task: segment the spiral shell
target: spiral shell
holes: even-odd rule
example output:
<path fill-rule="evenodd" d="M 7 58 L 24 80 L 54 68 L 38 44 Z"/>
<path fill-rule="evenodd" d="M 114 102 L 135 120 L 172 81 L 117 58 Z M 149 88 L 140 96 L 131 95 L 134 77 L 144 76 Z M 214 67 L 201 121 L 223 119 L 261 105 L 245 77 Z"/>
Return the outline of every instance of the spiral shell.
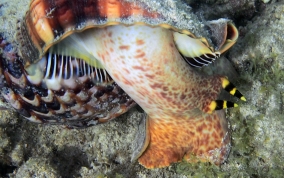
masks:
<path fill-rule="evenodd" d="M 198 38 L 190 31 L 179 27 L 174 20 L 159 12 L 154 11 L 144 3 L 140 1 L 129 2 L 124 0 L 57 0 L 53 1 L 49 0 L 32 0 L 29 9 L 19 27 L 17 37 L 20 44 L 19 51 L 19 55 L 16 53 L 11 56 L 6 51 L 1 57 L 1 68 L 6 82 L 1 82 L 3 87 L 1 92 L 5 99 L 22 115 L 28 119 L 35 122 L 42 123 L 66 124 L 70 126 L 88 126 L 107 121 L 129 110 L 135 103 L 111 78 L 103 67 L 94 59 L 86 54 L 73 55 L 65 50 L 66 43 L 65 39 L 73 34 L 82 33 L 86 30 L 92 28 L 102 28 L 113 25 L 146 25 L 152 27 L 157 26 L 171 30 L 175 32 L 175 39 L 176 45 L 182 55 L 189 64 L 196 67 L 206 65 L 214 61 L 220 54 L 233 45 L 237 38 L 237 31 L 234 26 L 227 20 L 224 21 L 225 31 L 220 43 L 216 47 L 212 47 L 210 42 L 204 38 Z M 182 47 L 183 43 L 193 44 L 195 48 Z M 68 49 L 72 52 L 76 49 Z M 96 61 L 91 64 L 90 61 Z"/>
<path fill-rule="evenodd" d="M 142 134 L 138 134 L 136 147 L 131 159 L 139 159 L 139 163 L 148 168 L 164 167 L 184 159 L 190 162 L 193 154 L 202 161 L 209 161 L 216 164 L 223 163 L 230 149 L 227 122 L 223 111 L 215 111 L 230 107 L 237 107 L 235 103 L 229 101 L 219 100 L 218 96 L 223 89 L 235 96 L 245 101 L 245 97 L 224 76 L 210 76 L 200 75 L 193 67 L 200 67 L 210 64 L 235 43 L 238 37 L 238 31 L 231 21 L 227 19 L 221 19 L 204 23 L 197 20 L 194 25 L 187 28 L 180 27 L 176 22 L 177 16 L 169 16 L 167 12 L 156 11 L 143 0 L 32 0 L 29 9 L 20 25 L 18 36 L 20 54 L 10 50 L 10 45 L 0 38 L 0 46 L 3 52 L 0 56 L 0 88 L 1 94 L 10 105 L 20 114 L 31 121 L 39 123 L 62 124 L 72 128 L 90 126 L 108 121 L 126 112 L 137 103 L 146 113 L 142 118 L 140 130 Z M 193 15 L 185 21 L 192 25 L 191 21 L 196 20 Z"/>

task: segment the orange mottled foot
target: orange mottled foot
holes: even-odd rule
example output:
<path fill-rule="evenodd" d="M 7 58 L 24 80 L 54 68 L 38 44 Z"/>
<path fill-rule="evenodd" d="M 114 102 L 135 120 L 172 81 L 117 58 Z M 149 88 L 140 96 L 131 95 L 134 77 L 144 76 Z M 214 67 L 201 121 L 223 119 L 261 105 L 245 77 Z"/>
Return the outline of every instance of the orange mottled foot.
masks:
<path fill-rule="evenodd" d="M 197 162 L 193 159 L 192 155 L 200 161 L 208 161 L 217 164 L 222 163 L 226 158 L 230 149 L 230 141 L 226 118 L 223 110 L 215 111 L 211 114 L 203 113 L 199 111 L 195 113 L 185 115 L 181 115 L 178 117 L 171 117 L 157 118 L 149 117 L 149 129 L 150 141 L 148 146 L 139 159 L 140 164 L 141 164 L 147 168 L 155 168 L 168 166 L 172 163 L 180 161 L 184 158 L 189 162 Z"/>

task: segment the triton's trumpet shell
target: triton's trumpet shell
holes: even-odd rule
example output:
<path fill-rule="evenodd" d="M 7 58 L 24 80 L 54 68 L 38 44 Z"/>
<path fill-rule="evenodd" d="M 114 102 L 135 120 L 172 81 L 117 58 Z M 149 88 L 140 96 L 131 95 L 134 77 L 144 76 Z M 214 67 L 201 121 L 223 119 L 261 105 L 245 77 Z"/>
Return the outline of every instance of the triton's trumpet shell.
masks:
<path fill-rule="evenodd" d="M 44 0 L 32 0 L 29 9 L 20 25 L 18 36 L 20 44 L 20 56 L 4 51 L 1 57 L 0 68 L 6 81 L 1 83 L 1 92 L 5 99 L 21 114 L 29 120 L 40 123 L 64 124 L 73 127 L 90 126 L 101 122 L 105 122 L 125 112 L 137 103 L 143 108 L 148 115 L 149 122 L 144 122 L 144 141 L 139 145 L 132 158 L 139 158 L 140 163 L 149 168 L 167 166 L 171 163 L 181 160 L 184 154 L 189 161 L 191 154 L 195 154 L 203 160 L 210 161 L 218 164 L 223 162 L 229 150 L 229 138 L 226 121 L 223 111 L 214 111 L 235 105 L 233 103 L 217 100 L 217 97 L 223 87 L 233 95 L 245 100 L 244 98 L 225 77 L 210 77 L 200 76 L 191 67 L 199 67 L 211 63 L 234 44 L 238 37 L 238 32 L 235 26 L 227 19 L 222 19 L 208 23 L 212 33 L 212 39 L 197 37 L 189 30 L 183 29 L 168 21 L 164 14 L 152 10 L 140 1 L 130 2 L 123 0 Z"/>

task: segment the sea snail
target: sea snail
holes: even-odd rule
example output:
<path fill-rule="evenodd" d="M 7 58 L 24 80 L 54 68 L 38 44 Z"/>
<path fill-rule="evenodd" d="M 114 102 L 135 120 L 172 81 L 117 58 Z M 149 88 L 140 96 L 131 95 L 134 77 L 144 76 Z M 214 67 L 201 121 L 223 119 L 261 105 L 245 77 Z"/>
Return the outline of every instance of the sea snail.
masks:
<path fill-rule="evenodd" d="M 137 103 L 145 112 L 142 143 L 138 143 L 132 157 L 135 161 L 138 157 L 139 163 L 148 168 L 164 167 L 181 160 L 193 161 L 193 157 L 203 161 L 209 161 L 216 164 L 222 163 L 226 158 L 230 149 L 230 143 L 228 127 L 223 108 L 236 106 L 236 104 L 218 99 L 221 90 L 224 89 L 240 99 L 245 100 L 242 94 L 223 76 L 204 76 L 197 73 L 193 68 L 206 65 L 212 62 L 235 43 L 238 37 L 238 31 L 231 21 L 225 19 L 209 22 L 213 38 L 218 33 L 216 39 L 197 38 L 191 31 L 176 26 L 167 22 L 167 18 L 159 12 L 153 11 L 143 3 L 138 1 L 130 2 L 123 0 L 32 0 L 29 9 L 20 25 L 18 36 L 20 55 L 16 53 L 12 54 L 3 49 L 0 71 L 4 78 L 0 80 L 2 95 L 8 103 L 22 115 L 31 121 L 40 123 L 63 124 L 73 127 L 91 126 L 112 119 L 125 112 Z M 211 41 L 216 41 L 214 46 Z"/>

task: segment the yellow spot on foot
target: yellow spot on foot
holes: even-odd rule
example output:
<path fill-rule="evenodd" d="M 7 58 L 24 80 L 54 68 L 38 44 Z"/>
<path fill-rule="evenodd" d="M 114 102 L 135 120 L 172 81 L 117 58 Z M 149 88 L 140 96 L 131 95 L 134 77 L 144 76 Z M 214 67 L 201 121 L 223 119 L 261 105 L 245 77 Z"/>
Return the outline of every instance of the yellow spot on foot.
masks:
<path fill-rule="evenodd" d="M 222 77 L 221 79 L 222 83 L 222 87 L 225 88 L 230 84 L 229 80 L 226 78 Z"/>
<path fill-rule="evenodd" d="M 243 95 L 240 99 L 243 101 L 246 101 L 246 99 Z"/>
<path fill-rule="evenodd" d="M 235 94 L 237 90 L 236 88 L 233 88 L 230 92 L 231 95 L 235 95 Z"/>
<path fill-rule="evenodd" d="M 212 101 L 209 105 L 208 109 L 209 107 L 209 111 L 206 113 L 212 113 L 217 107 L 217 102 L 216 101 Z"/>

